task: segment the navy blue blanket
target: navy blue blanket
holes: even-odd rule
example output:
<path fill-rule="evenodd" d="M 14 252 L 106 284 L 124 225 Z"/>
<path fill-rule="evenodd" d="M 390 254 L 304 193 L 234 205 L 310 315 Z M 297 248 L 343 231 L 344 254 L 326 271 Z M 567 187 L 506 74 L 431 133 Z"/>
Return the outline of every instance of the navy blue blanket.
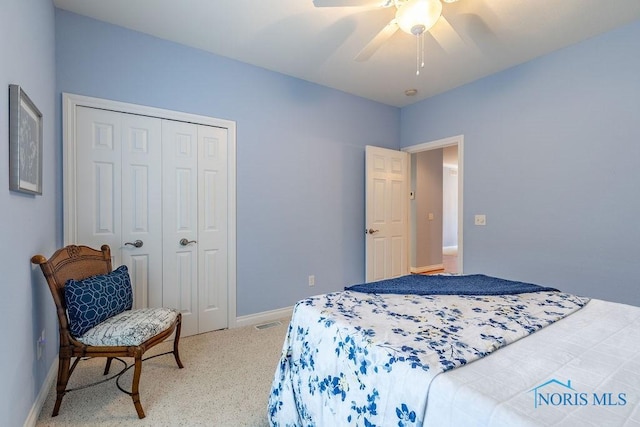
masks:
<path fill-rule="evenodd" d="M 345 287 L 345 290 L 367 293 L 392 294 L 437 295 L 499 295 L 549 291 L 559 291 L 556 289 L 523 282 L 512 281 L 479 274 L 471 275 L 409 275 L 391 279 Z"/>

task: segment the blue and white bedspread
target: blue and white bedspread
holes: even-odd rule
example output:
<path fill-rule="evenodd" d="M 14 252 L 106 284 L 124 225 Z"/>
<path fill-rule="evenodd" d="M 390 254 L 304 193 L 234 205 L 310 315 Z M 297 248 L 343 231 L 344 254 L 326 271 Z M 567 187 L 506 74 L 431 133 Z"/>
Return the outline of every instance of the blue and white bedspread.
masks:
<path fill-rule="evenodd" d="M 561 292 L 542 292 L 492 296 L 367 294 L 345 291 L 308 298 L 296 304 L 272 387 L 269 403 L 269 418 L 272 426 L 422 426 L 430 384 L 436 375 L 486 356 L 497 349 L 528 335 L 572 313 L 585 305 L 589 300 Z"/>

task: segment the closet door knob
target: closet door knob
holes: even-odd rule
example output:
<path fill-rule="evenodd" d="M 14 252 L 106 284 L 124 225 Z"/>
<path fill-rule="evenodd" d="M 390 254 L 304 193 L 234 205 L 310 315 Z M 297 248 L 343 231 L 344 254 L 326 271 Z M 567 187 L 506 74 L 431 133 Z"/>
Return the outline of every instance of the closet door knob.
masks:
<path fill-rule="evenodd" d="M 186 246 L 192 243 L 198 243 L 194 240 L 189 241 L 188 239 L 184 238 L 182 238 L 179 242 L 180 245 L 182 246 Z"/>
<path fill-rule="evenodd" d="M 139 240 L 135 240 L 134 242 L 127 242 L 123 245 L 130 245 L 136 247 L 134 248 L 139 248 L 143 246 L 143 241 Z"/>

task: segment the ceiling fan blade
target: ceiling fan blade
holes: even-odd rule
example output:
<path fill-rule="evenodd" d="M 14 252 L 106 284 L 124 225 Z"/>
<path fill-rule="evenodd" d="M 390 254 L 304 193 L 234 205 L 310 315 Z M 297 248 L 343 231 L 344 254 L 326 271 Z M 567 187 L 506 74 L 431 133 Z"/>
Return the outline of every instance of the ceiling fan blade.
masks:
<path fill-rule="evenodd" d="M 363 62 L 367 60 L 390 38 L 398 31 L 399 27 L 395 19 L 394 19 L 386 25 L 360 52 L 354 59 L 359 62 Z"/>
<path fill-rule="evenodd" d="M 429 30 L 430 33 L 444 51 L 451 53 L 465 46 L 465 42 L 445 17 L 442 14 L 439 19 L 432 29 Z"/>
<path fill-rule="evenodd" d="M 381 7 L 386 4 L 386 0 L 313 0 L 314 7 Z"/>

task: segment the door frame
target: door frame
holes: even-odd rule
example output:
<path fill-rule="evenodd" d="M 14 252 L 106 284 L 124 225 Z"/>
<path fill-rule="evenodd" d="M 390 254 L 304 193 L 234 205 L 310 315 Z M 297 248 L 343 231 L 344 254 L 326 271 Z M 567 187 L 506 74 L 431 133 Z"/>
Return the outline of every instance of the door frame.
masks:
<path fill-rule="evenodd" d="M 186 122 L 228 129 L 227 168 L 227 216 L 228 288 L 227 315 L 229 328 L 236 327 L 236 282 L 237 278 L 236 263 L 236 122 L 228 120 L 140 105 L 68 93 L 63 93 L 62 124 L 63 148 L 63 233 L 64 245 L 76 243 L 77 233 L 75 226 L 77 222 L 75 192 L 76 194 L 77 178 L 75 168 L 76 160 L 74 156 L 77 143 L 75 134 L 76 118 L 76 108 L 85 107 L 108 110 L 112 111 Z"/>
<path fill-rule="evenodd" d="M 464 264 L 463 259 L 463 234 L 464 212 L 463 208 L 464 190 L 464 134 L 454 136 L 402 148 L 401 150 L 410 154 L 414 154 L 426 151 L 448 147 L 457 145 L 458 149 L 458 239 L 458 273 L 463 273 Z M 409 221 L 408 227 L 410 234 L 414 232 Z M 409 177 L 411 173 L 411 162 L 409 162 Z M 407 200 L 408 207 L 411 200 Z"/>

